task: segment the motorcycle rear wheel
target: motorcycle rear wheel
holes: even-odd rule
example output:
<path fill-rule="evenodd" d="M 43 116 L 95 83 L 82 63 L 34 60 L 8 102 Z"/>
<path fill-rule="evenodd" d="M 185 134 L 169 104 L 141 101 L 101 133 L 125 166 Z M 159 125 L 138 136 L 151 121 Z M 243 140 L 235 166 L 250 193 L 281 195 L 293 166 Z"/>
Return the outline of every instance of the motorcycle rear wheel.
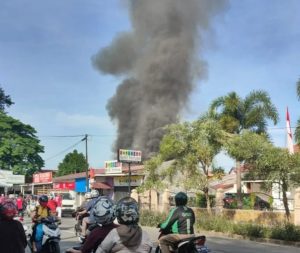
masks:
<path fill-rule="evenodd" d="M 159 245 L 158 245 L 155 250 L 155 253 L 161 253 L 161 250 Z"/>
<path fill-rule="evenodd" d="M 53 242 L 49 242 L 48 246 L 48 250 L 47 253 L 60 253 L 60 246 L 58 242 L 51 241 Z"/>

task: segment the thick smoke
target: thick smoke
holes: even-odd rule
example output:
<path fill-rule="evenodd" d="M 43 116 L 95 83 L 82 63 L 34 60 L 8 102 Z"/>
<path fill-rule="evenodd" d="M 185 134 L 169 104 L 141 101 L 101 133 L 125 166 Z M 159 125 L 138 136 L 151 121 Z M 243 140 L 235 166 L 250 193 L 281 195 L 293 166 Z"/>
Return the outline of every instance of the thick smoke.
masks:
<path fill-rule="evenodd" d="M 132 0 L 128 3 L 133 28 L 131 32 L 119 34 L 109 46 L 100 50 L 92 59 L 94 67 L 103 73 L 127 77 L 119 86 L 115 95 L 108 101 L 107 108 L 110 116 L 118 125 L 118 136 L 114 149 L 122 148 L 142 150 L 145 158 L 151 157 L 152 153 L 158 151 L 160 141 L 163 135 L 163 129 L 166 125 L 177 122 L 179 114 L 186 106 L 190 95 L 194 88 L 194 80 L 204 78 L 206 74 L 206 65 L 204 61 L 195 57 L 200 55 L 203 33 L 209 30 L 212 19 L 225 5 L 225 1 L 219 0 Z"/>

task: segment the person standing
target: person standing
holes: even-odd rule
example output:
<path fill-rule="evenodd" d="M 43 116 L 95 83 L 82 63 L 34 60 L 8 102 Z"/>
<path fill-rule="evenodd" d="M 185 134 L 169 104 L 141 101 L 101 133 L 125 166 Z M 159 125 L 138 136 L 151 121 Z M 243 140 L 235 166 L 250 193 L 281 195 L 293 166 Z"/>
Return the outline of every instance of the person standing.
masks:
<path fill-rule="evenodd" d="M 20 193 L 17 198 L 16 201 L 18 212 L 18 216 L 23 218 L 24 214 L 24 207 L 25 205 L 23 195 Z"/>
<path fill-rule="evenodd" d="M 47 206 L 49 207 L 52 215 L 55 216 L 56 216 L 57 203 L 54 198 L 54 196 L 50 196 L 48 202 Z"/>
<path fill-rule="evenodd" d="M 61 223 L 62 211 L 62 197 L 60 193 L 58 193 L 57 195 L 56 193 L 55 200 L 57 204 L 56 210 L 58 219 L 59 219 L 59 223 Z"/>
<path fill-rule="evenodd" d="M 25 253 L 25 249 L 27 245 L 26 235 L 22 224 L 18 221 L 13 219 L 17 212 L 17 208 L 14 202 L 10 200 L 6 199 L 1 202 L 0 207 L 0 238 L 1 252 L 10 253 Z"/>

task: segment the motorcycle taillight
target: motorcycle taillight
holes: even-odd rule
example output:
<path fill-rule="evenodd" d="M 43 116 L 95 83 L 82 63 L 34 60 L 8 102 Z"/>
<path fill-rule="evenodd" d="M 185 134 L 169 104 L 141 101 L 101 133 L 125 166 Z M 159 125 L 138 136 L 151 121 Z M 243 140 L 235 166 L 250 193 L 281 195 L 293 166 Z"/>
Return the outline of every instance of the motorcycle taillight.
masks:
<path fill-rule="evenodd" d="M 205 243 L 206 239 L 204 238 L 199 238 L 201 239 L 197 239 L 195 242 L 195 244 L 199 246 L 203 246 Z"/>

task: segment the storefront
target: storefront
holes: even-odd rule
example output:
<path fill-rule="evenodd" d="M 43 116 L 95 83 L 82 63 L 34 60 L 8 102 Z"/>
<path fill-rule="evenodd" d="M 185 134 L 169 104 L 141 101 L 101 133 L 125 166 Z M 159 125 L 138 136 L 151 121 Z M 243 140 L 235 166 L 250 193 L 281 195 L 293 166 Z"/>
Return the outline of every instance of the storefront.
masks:
<path fill-rule="evenodd" d="M 25 176 L 23 175 L 14 175 L 12 171 L 4 170 L 0 170 L 0 194 L 10 194 L 19 193 L 21 190 L 20 185 L 25 183 Z"/>

